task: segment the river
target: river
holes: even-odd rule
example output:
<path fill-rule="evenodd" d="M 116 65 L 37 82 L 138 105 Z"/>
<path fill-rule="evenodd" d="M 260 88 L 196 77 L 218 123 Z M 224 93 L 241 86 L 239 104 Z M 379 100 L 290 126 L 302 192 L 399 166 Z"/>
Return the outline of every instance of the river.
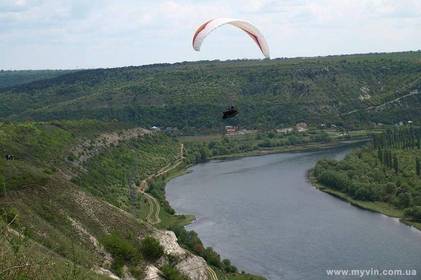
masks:
<path fill-rule="evenodd" d="M 360 209 L 316 189 L 307 181 L 306 173 L 320 158 L 329 158 L 342 159 L 352 148 L 346 147 L 314 152 L 286 153 L 244 158 L 222 161 L 213 161 L 190 168 L 186 174 L 170 181 L 166 187 L 167 198 L 174 209 L 179 213 L 195 214 L 197 220 L 187 228 L 197 231 L 205 246 L 211 246 L 224 258 L 230 259 L 239 269 L 275 280 L 282 279 L 344 279 L 340 277 L 328 277 L 326 270 L 335 269 L 380 269 L 402 269 L 404 274 L 406 269 L 417 269 L 418 275 L 414 277 L 398 277 L 398 279 L 421 279 L 421 232 L 402 224 L 396 219 Z M 388 277 L 374 279 L 397 279 Z M 345 279 L 358 279 L 350 277 Z"/>

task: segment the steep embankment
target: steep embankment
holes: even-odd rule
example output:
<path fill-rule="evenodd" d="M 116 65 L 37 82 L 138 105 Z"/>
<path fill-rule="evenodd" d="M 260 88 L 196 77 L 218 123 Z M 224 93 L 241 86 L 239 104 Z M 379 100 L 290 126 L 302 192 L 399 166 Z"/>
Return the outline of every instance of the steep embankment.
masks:
<path fill-rule="evenodd" d="M 72 121 L 42 123 L 2 123 L 0 127 L 0 151 L 10 159 L 0 158 L 0 184 L 3 188 L 0 198 L 0 243 L 1 277 L 10 278 L 26 277 L 32 279 L 53 279 L 69 277 L 73 279 L 133 279 L 144 279 L 160 279 L 169 273 L 185 274 L 191 279 L 215 279 L 215 272 L 209 265 L 217 266 L 217 273 L 236 280 L 237 275 L 228 260 L 223 262 L 211 248 L 204 248 L 197 236 L 194 240 L 195 248 L 184 238 L 183 248 L 178 244 L 176 235 L 167 229 L 172 226 L 185 224 L 188 218 L 174 215 L 163 199 L 163 193 L 157 189 L 165 176 L 182 167 L 184 156 L 183 145 L 164 135 L 139 128 L 125 127 L 117 123 L 101 123 L 93 121 L 76 122 Z M 148 249 L 142 242 L 149 236 L 155 237 L 164 250 L 157 260 L 148 250 L 158 250 L 156 246 Z M 204 251 L 193 251 L 199 248 Z"/>
<path fill-rule="evenodd" d="M 102 124 L 94 122 L 63 122 L 61 123 L 44 123 L 2 124 L 0 128 L 0 149 L 2 156 L 0 163 L 0 182 L 3 188 L 0 202 L 2 230 L 10 233 L 1 237 L 2 248 L 0 255 L 2 261 L 1 276 L 9 279 L 21 277 L 28 277 L 32 279 L 55 279 L 65 277 L 71 277 L 75 279 L 97 279 L 107 275 L 114 275 L 110 272 L 114 258 L 106 251 L 101 243 L 101 238 L 112 232 L 118 232 L 122 235 L 145 236 L 149 231 L 137 221 L 136 217 L 106 202 L 99 197 L 94 196 L 68 179 L 85 170 L 78 170 L 66 162 L 67 155 L 71 155 L 71 147 L 77 144 L 85 138 L 93 138 L 118 128 L 113 124 Z M 13 160 L 4 160 L 4 154 L 13 155 Z"/>
<path fill-rule="evenodd" d="M 403 120 L 420 120 L 421 95 L 410 93 L 421 92 L 421 52 L 414 52 L 286 59 L 201 62 L 151 65 L 147 66 L 88 70 L 66 74 L 55 78 L 18 86 L 0 91 L 0 118 L 15 119 L 36 119 L 40 120 L 93 118 L 104 120 L 119 120 L 147 127 L 154 125 L 176 127 L 188 130 L 195 128 L 218 130 L 221 126 L 220 113 L 230 102 L 238 106 L 241 112 L 234 123 L 246 127 L 277 127 L 305 120 L 310 123 L 331 123 L 353 125 L 365 125 L 371 122 L 394 123 Z"/>
<path fill-rule="evenodd" d="M 0 197 L 1 227 L 2 231 L 0 257 L 3 261 L 0 269 L 1 277 L 12 278 L 27 276 L 32 279 L 56 279 L 62 277 L 70 277 L 74 279 L 97 279 L 103 277 L 116 277 L 115 273 L 140 277 L 148 264 L 140 258 L 134 263 L 127 262 L 128 268 L 121 270 L 122 264 L 115 263 L 118 256 L 104 247 L 103 238 L 111 233 L 133 242 L 157 231 L 141 223 L 136 215 L 130 213 L 130 209 L 136 209 L 136 197 L 132 202 L 128 193 L 132 184 L 155 173 L 163 173 L 163 167 L 174 161 L 178 154 L 178 148 L 171 140 L 162 135 L 151 135 L 149 131 L 138 128 L 129 128 L 122 130 L 121 124 L 106 124 L 87 121 L 85 122 L 63 122 L 12 124 L 2 123 L 0 129 L 0 150 L 2 154 L 0 161 L 0 183 L 3 192 Z M 116 197 L 116 193 L 126 193 L 126 199 Z M 13 156 L 13 160 L 4 160 L 5 154 Z M 115 195 L 102 195 L 110 191 Z M 127 168 L 134 164 L 133 170 Z M 100 173 L 102 177 L 96 177 Z M 19 250 L 15 251 L 17 245 Z"/>

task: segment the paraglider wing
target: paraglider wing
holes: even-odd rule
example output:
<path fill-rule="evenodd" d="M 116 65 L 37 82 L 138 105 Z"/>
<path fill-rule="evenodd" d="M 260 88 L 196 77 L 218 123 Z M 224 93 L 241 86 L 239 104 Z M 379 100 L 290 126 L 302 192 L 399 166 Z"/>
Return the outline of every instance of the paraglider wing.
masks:
<path fill-rule="evenodd" d="M 210 20 L 202 24 L 196 31 L 193 38 L 193 47 L 196 51 L 200 51 L 201 44 L 208 35 L 214 30 L 219 27 L 223 25 L 228 24 L 232 25 L 242 30 L 248 34 L 255 42 L 258 46 L 265 57 L 268 58 L 270 57 L 269 47 L 264 37 L 256 27 L 250 23 L 246 21 L 238 19 L 224 18 L 215 18 L 217 19 Z"/>

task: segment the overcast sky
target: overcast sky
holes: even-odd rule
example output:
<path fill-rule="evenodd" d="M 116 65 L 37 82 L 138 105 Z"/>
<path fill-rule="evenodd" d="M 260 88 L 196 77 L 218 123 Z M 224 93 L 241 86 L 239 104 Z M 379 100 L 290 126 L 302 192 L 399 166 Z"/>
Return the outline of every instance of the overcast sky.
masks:
<path fill-rule="evenodd" d="M 191 46 L 191 38 L 196 27 L 206 20 L 216 17 L 232 17 L 246 19 L 256 24 L 268 40 L 272 57 L 316 56 L 322 55 L 413 50 L 421 49 L 421 0 L 239 0 L 155 0 L 151 1 L 137 0 L 0 0 L 0 69 L 88 68 L 139 65 L 154 63 L 214 59 L 262 58 L 257 47 L 247 35 L 230 26 L 226 26 L 211 34 L 203 44 L 201 52 L 195 52 Z"/>

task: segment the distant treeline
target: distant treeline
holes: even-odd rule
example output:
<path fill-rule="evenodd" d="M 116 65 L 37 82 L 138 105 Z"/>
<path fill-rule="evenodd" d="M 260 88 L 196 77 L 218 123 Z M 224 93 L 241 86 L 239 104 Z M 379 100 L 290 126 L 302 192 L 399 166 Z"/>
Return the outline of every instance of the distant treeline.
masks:
<path fill-rule="evenodd" d="M 296 145 L 311 143 L 327 143 L 334 140 L 323 130 L 315 130 L 301 133 L 296 132 L 282 133 L 277 133 L 273 131 L 261 132 L 241 137 L 224 137 L 218 140 L 214 140 L 207 142 L 192 142 L 186 143 L 186 158 L 189 163 L 194 163 L 205 162 L 210 158 L 216 156 L 238 154 L 257 150 Z"/>
<path fill-rule="evenodd" d="M 421 127 L 406 126 L 402 126 L 394 129 L 389 129 L 384 132 L 386 133 L 381 134 L 373 135 L 373 142 L 374 148 L 381 149 L 393 148 L 404 149 L 415 149 L 413 148 L 421 149 Z"/>
<path fill-rule="evenodd" d="M 15 86 L 40 80 L 53 78 L 64 74 L 72 72 L 74 70 L 21 70 L 17 71 L 5 70 L 0 70 L 0 88 L 3 88 Z"/>

